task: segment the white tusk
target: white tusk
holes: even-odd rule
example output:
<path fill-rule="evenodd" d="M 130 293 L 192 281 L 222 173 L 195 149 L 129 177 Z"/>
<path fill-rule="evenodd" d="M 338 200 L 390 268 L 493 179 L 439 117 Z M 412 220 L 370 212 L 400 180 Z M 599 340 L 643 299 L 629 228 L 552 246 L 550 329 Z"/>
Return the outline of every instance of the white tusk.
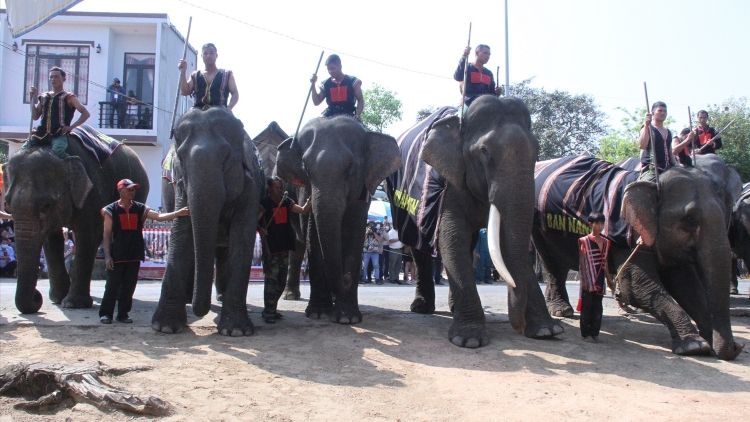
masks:
<path fill-rule="evenodd" d="M 500 245 L 501 214 L 494 204 L 491 204 L 487 231 L 489 251 L 491 259 L 500 276 L 511 288 L 515 288 L 516 285 L 505 264 L 502 255 Z"/>

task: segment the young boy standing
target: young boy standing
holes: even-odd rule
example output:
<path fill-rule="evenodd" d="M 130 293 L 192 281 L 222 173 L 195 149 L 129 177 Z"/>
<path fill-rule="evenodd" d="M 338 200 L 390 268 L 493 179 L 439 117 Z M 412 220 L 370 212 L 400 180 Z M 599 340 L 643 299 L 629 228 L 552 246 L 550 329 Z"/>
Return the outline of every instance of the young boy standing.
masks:
<path fill-rule="evenodd" d="M 609 240 L 601 236 L 605 221 L 604 215 L 598 212 L 592 212 L 587 219 L 592 233 L 579 239 L 579 270 L 581 277 L 581 290 L 580 294 L 581 302 L 580 328 L 583 340 L 592 343 L 597 343 L 600 330 L 603 312 L 603 297 L 606 290 L 605 277 L 609 285 L 613 285 L 613 281 L 608 269 L 607 263 L 610 246 Z"/>

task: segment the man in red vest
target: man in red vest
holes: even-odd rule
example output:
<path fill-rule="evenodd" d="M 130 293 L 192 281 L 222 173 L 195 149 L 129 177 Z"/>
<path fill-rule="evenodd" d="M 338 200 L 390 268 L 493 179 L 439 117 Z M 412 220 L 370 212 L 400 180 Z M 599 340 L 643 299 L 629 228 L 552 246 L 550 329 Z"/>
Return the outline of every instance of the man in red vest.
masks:
<path fill-rule="evenodd" d="M 696 154 L 715 154 L 717 150 L 722 147 L 722 142 L 720 137 L 713 140 L 711 140 L 717 133 L 716 129 L 709 126 L 707 122 L 709 117 L 707 111 L 701 110 L 696 114 L 700 125 L 694 130 L 697 137 Z"/>

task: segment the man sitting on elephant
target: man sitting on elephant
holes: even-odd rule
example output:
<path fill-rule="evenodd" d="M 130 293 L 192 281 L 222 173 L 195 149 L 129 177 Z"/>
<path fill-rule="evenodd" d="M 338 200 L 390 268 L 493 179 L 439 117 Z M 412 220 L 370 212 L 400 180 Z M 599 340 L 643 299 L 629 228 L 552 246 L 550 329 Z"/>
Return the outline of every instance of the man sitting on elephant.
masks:
<path fill-rule="evenodd" d="M 499 95 L 502 94 L 502 88 L 497 86 L 494 79 L 493 74 L 490 70 L 484 67 L 490 59 L 490 47 L 484 44 L 479 44 L 475 50 L 475 63 L 468 63 L 468 77 L 463 92 L 463 104 L 465 109 L 478 97 L 482 95 L 493 94 Z M 463 82 L 466 64 L 471 47 L 467 46 L 464 51 L 454 75 L 456 81 Z"/>
<path fill-rule="evenodd" d="M 33 107 L 32 119 L 36 120 L 41 116 L 42 120 L 22 148 L 34 147 L 44 145 L 51 145 L 53 153 L 63 159 L 69 156 L 67 152 L 68 136 L 71 130 L 83 124 L 90 116 L 89 111 L 81 104 L 76 95 L 70 92 L 64 91 L 64 83 L 66 79 L 66 74 L 64 70 L 54 65 L 49 71 L 49 80 L 53 90 L 38 97 L 38 103 Z M 31 102 L 38 96 L 36 87 L 30 87 Z M 76 110 L 80 113 L 79 119 L 71 125 L 72 119 Z"/>
<path fill-rule="evenodd" d="M 326 60 L 326 66 L 331 77 L 325 80 L 321 85 L 319 91 L 314 86 L 317 80 L 317 76 L 315 73 L 309 81 L 313 84 L 312 95 L 313 104 L 317 106 L 325 99 L 328 106 L 321 115 L 324 117 L 333 117 L 339 115 L 345 115 L 352 116 L 357 120 L 361 122 L 361 115 L 364 109 L 364 100 L 361 87 L 362 81 L 355 77 L 350 75 L 345 75 L 342 71 L 341 59 L 338 55 L 332 54 Z"/>
<path fill-rule="evenodd" d="M 638 142 L 641 151 L 641 162 L 642 172 L 639 180 L 656 182 L 656 175 L 655 168 L 661 173 L 672 167 L 676 167 L 677 163 L 672 152 L 671 144 L 672 134 L 670 130 L 664 126 L 667 115 L 667 107 L 664 102 L 658 101 L 652 105 L 650 113 L 646 113 L 644 124 L 640 131 Z M 654 137 L 654 143 L 652 146 L 651 137 Z M 652 150 L 654 151 L 656 157 L 652 157 Z"/>
<path fill-rule="evenodd" d="M 295 251 L 296 245 L 295 236 L 288 213 L 292 212 L 303 215 L 308 214 L 312 207 L 309 198 L 302 208 L 288 197 L 282 197 L 283 181 L 275 176 L 267 180 L 268 195 L 261 199 L 258 219 L 264 239 L 263 259 L 264 275 L 264 308 L 262 315 L 266 323 L 275 323 L 275 319 L 283 317 L 277 310 L 277 305 L 286 285 L 289 262 L 289 251 Z"/>
<path fill-rule="evenodd" d="M 231 70 L 221 69 L 216 67 L 217 50 L 214 44 L 208 43 L 202 46 L 202 57 L 205 67 L 204 71 L 197 70 L 191 73 L 189 82 L 185 75 L 188 63 L 184 60 L 180 60 L 178 66 L 181 73 L 180 78 L 180 90 L 183 96 L 194 95 L 194 107 L 204 109 L 215 106 L 226 108 L 231 111 L 238 102 L 239 96 L 234 74 Z M 231 93 L 231 100 L 227 101 Z"/>

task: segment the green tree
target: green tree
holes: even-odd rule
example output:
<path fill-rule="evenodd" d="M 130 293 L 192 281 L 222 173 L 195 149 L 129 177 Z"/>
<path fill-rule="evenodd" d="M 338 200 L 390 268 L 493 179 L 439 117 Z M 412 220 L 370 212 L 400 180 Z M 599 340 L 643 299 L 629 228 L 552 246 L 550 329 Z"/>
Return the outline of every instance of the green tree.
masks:
<path fill-rule="evenodd" d="M 625 114 L 620 120 L 622 126 L 618 129 L 612 129 L 605 137 L 600 140 L 599 151 L 596 155 L 596 157 L 612 163 L 616 163 L 621 160 L 627 158 L 640 156 L 640 149 L 637 142 L 646 112 L 646 107 L 636 108 L 631 112 L 621 106 L 615 109 Z M 668 126 L 675 122 L 674 118 L 668 115 L 664 125 Z"/>
<path fill-rule="evenodd" d="M 576 95 L 563 91 L 548 92 L 541 88 L 534 88 L 530 86 L 532 79 L 527 79 L 518 84 L 511 85 L 510 94 L 523 100 L 529 109 L 532 117 L 532 126 L 531 130 L 538 139 L 540 144 L 539 160 L 543 160 L 588 152 L 595 155 L 598 151 L 599 139 L 607 133 L 607 127 L 605 123 L 606 115 L 589 95 Z"/>
<path fill-rule="evenodd" d="M 435 106 L 429 106 L 431 107 L 426 107 L 419 110 L 418 111 L 416 116 L 416 120 L 415 124 L 423 120 L 439 109 L 439 107 Z"/>
<path fill-rule="evenodd" d="M 394 122 L 401 120 L 402 116 L 402 104 L 400 100 L 396 98 L 396 93 L 388 90 L 377 84 L 373 84 L 373 86 L 363 92 L 365 106 L 361 117 L 364 125 L 369 130 L 383 133 L 384 129 Z"/>
<path fill-rule="evenodd" d="M 710 106 L 706 109 L 709 113 L 709 125 L 715 127 L 717 131 L 722 129 L 734 119 L 734 123 L 726 131 L 721 134 L 722 146 L 717 152 L 728 164 L 734 165 L 743 182 L 750 182 L 750 107 L 747 97 L 732 97 L 717 105 Z M 692 121 L 696 122 L 698 117 L 694 116 Z"/>

